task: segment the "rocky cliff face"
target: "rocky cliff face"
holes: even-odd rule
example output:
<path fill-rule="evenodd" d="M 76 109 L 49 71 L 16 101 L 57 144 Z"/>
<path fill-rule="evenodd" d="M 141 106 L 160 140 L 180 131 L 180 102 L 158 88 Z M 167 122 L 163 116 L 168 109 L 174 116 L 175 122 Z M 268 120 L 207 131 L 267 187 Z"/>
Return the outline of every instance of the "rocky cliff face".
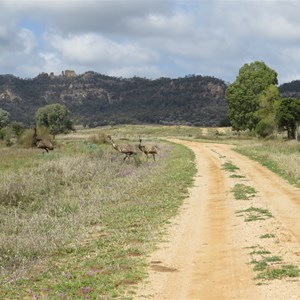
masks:
<path fill-rule="evenodd" d="M 22 79 L 9 75 L 0 75 L 0 107 L 10 112 L 12 120 L 23 122 L 26 126 L 34 123 L 34 114 L 38 108 L 48 104 L 59 103 L 66 105 L 72 113 L 75 122 L 92 126 L 105 125 L 111 122 L 118 123 L 146 123 L 169 124 L 186 124 L 200 126 L 208 126 L 219 125 L 226 120 L 227 107 L 225 100 L 226 85 L 222 80 L 211 77 L 193 76 L 178 79 L 162 78 L 155 80 L 151 80 L 136 77 L 127 79 L 112 77 L 92 72 L 76 75 L 74 71 L 67 70 L 58 75 L 43 73 L 32 79 Z"/>
<path fill-rule="evenodd" d="M 296 80 L 289 83 L 282 84 L 279 88 L 281 97 L 285 97 L 286 98 L 291 97 L 295 98 L 300 99 L 300 80 Z"/>
<path fill-rule="evenodd" d="M 15 92 L 8 88 L 4 90 L 0 95 L 0 101 L 5 101 L 5 100 L 13 103 L 18 102 L 21 100 L 21 97 L 14 93 Z"/>

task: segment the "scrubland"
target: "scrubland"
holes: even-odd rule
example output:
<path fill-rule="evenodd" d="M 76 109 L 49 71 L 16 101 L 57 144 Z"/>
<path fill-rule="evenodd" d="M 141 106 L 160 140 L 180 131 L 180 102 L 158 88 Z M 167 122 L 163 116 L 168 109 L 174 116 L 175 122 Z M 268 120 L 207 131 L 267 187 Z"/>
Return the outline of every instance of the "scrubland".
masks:
<path fill-rule="evenodd" d="M 85 138 L 69 140 L 59 137 L 57 142 L 60 146 L 49 154 L 43 154 L 39 149 L 1 148 L 0 211 L 1 299 L 45 298 L 56 299 L 78 299 L 91 298 L 96 299 L 118 297 L 145 275 L 145 256 L 154 246 L 164 225 L 176 212 L 187 192 L 195 171 L 192 153 L 184 147 L 164 142 L 155 141 L 160 148 L 157 161 L 147 160 L 143 153 L 124 162 L 123 155 L 106 143 L 103 134 L 94 133 Z M 125 140 L 121 142 L 133 143 L 135 141 Z"/>
<path fill-rule="evenodd" d="M 130 299 L 134 292 L 135 284 L 147 275 L 146 256 L 154 249 L 157 242 L 163 237 L 164 227 L 177 212 L 192 185 L 195 172 L 194 154 L 188 148 L 165 141 L 169 136 L 200 141 L 234 144 L 238 151 L 260 162 L 288 179 L 291 183 L 300 184 L 300 147 L 298 142 L 287 142 L 280 139 L 264 141 L 248 136 L 237 137 L 228 129 L 203 129 L 194 127 L 174 126 L 118 126 L 95 129 L 80 129 L 74 134 L 58 136 L 56 140 L 56 150 L 46 155 L 37 149 L 31 149 L 14 146 L 10 148 L 0 147 L 0 286 L 0 299 L 112 299 Z M 105 139 L 106 134 L 112 135 L 117 142 L 136 144 L 140 135 L 144 142 L 158 145 L 160 150 L 157 161 L 147 160 L 143 153 L 139 153 L 137 157 L 124 162 L 123 155 L 112 148 Z"/>

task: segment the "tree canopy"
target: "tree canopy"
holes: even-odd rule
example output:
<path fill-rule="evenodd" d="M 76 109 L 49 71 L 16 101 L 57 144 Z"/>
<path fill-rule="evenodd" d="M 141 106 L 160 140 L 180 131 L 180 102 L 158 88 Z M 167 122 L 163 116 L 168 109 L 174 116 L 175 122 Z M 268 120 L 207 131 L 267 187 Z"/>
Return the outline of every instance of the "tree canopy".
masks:
<path fill-rule="evenodd" d="M 282 98 L 279 103 L 278 108 L 276 114 L 276 118 L 279 130 L 286 130 L 288 135 L 288 138 L 293 139 L 297 138 L 296 137 L 296 131 L 297 125 L 300 121 L 300 100 L 299 100 L 295 98 Z"/>
<path fill-rule="evenodd" d="M 275 131 L 277 127 L 276 120 L 276 113 L 280 97 L 279 93 L 279 89 L 274 85 L 270 85 L 267 89 L 260 94 L 259 101 L 259 107 L 256 113 L 259 120 L 257 125 L 255 129 L 257 134 L 262 137 L 266 137 L 270 135 Z"/>
<path fill-rule="evenodd" d="M 9 124 L 9 113 L 1 108 L 0 109 L 0 129 L 4 128 L 5 127 Z"/>
<path fill-rule="evenodd" d="M 50 104 L 52 105 L 47 105 L 38 109 L 35 116 L 36 123 L 41 126 L 44 126 L 49 128 L 51 134 L 55 135 L 61 133 L 67 133 L 71 130 L 75 130 L 73 128 L 73 124 L 70 118 L 70 112 L 67 108 L 66 106 L 59 104 Z"/>
<path fill-rule="evenodd" d="M 256 61 L 252 63 L 244 65 L 240 70 L 235 82 L 228 86 L 225 97 L 228 104 L 228 117 L 233 128 L 235 130 L 239 131 L 248 129 L 253 131 L 260 120 L 259 116 L 257 113 L 260 107 L 260 98 L 263 92 L 265 92 L 272 85 L 276 86 L 278 84 L 276 72 L 270 68 L 263 62 Z"/>

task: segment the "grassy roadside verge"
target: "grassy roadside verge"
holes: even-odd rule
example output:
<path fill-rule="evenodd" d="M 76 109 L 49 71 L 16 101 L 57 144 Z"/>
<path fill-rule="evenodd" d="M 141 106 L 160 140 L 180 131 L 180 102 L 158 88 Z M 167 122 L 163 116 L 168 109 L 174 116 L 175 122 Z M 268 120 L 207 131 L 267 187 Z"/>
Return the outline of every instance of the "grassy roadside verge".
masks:
<path fill-rule="evenodd" d="M 234 150 L 256 161 L 265 166 L 275 173 L 288 180 L 290 183 L 300 187 L 300 160 L 299 149 L 300 151 L 299 143 L 294 143 L 270 141 L 269 142 L 255 143 L 251 145 L 241 145 L 237 146 Z"/>
<path fill-rule="evenodd" d="M 238 145 L 234 150 L 258 162 L 262 165 L 268 168 L 273 172 L 286 179 L 293 184 L 299 184 L 299 145 L 295 142 L 273 141 L 254 141 L 252 144 L 246 143 Z M 253 235 L 251 239 L 255 246 L 245 247 L 253 250 L 248 254 L 251 256 L 251 264 L 256 275 L 253 279 L 256 280 L 256 285 L 269 285 L 271 280 L 278 280 L 299 277 L 300 271 L 298 265 L 288 262 L 289 258 L 285 256 L 281 256 L 279 244 L 283 241 L 279 239 L 270 243 L 264 242 L 264 246 L 261 246 L 260 239 L 267 239 L 276 237 L 275 233 L 264 233 L 260 232 L 260 235 Z M 273 217 L 272 212 L 265 208 L 256 206 L 264 199 L 257 199 L 258 201 L 251 206 L 246 208 L 237 210 L 236 217 L 244 217 L 244 222 L 255 222 L 253 221 L 264 222 Z M 253 187 L 244 185 L 244 183 L 238 182 L 231 191 L 233 193 L 236 200 L 247 200 L 256 198 L 256 192 Z M 273 225 L 272 231 L 280 232 L 280 225 L 277 226 Z M 266 227 L 261 225 L 253 225 L 257 229 Z M 274 251 L 278 255 L 275 255 L 267 249 Z M 274 247 L 275 243 L 279 246 Z M 266 228 L 270 228 L 267 224 Z"/>
<path fill-rule="evenodd" d="M 86 154 L 79 154 L 69 158 L 64 157 L 53 161 L 45 161 L 42 165 L 27 173 L 26 180 L 21 181 L 25 173 L 18 172 L 18 178 L 22 188 L 10 191 L 11 202 L 4 205 L 7 221 L 11 220 L 9 228 L 1 228 L 1 232 L 6 232 L 6 243 L 1 244 L 1 255 L 5 260 L 1 261 L 2 271 L 5 263 L 14 267 L 19 264 L 18 273 L 13 273 L 8 269 L 2 272 L 0 295 L 0 299 L 129 299 L 134 291 L 134 284 L 146 276 L 146 255 L 151 251 L 158 240 L 164 224 L 175 215 L 187 194 L 187 188 L 191 185 L 195 170 L 193 153 L 182 145 L 173 145 L 163 147 L 162 155 L 156 163 L 142 161 L 142 163 L 120 163 L 121 158 L 118 153 L 107 154 L 104 150 L 96 148 Z M 17 179 L 11 175 L 5 178 L 6 187 L 11 185 Z M 9 261 L 11 253 L 18 243 L 20 248 L 14 254 L 16 261 Z M 38 188 L 32 192 L 26 185 L 36 184 Z M 7 244 L 10 238 L 14 244 L 10 248 Z M 30 224 L 35 218 L 40 220 L 36 223 Z M 26 207 L 22 207 L 22 201 L 26 201 Z M 40 202 L 42 196 L 48 199 Z M 27 240 L 23 237 L 27 232 Z"/>

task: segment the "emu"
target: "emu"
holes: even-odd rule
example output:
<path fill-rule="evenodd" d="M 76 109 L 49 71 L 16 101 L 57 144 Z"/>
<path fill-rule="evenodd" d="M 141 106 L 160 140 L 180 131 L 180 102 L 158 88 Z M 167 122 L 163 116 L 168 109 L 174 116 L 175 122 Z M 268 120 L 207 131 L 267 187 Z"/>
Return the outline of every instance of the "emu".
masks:
<path fill-rule="evenodd" d="M 37 137 L 37 130 L 35 125 L 34 129 L 34 133 L 32 137 L 32 147 L 37 147 L 37 148 L 45 150 L 48 154 L 48 152 L 54 150 L 54 146 L 53 145 L 49 140 L 42 138 Z"/>
<path fill-rule="evenodd" d="M 138 147 L 146 156 L 148 161 L 148 157 L 150 153 L 153 157 L 154 162 L 155 160 L 155 155 L 157 155 L 158 151 L 159 148 L 157 146 L 153 145 L 142 145 L 142 140 L 140 136 L 139 138 L 139 142 L 140 142 L 138 146 Z"/>
<path fill-rule="evenodd" d="M 123 161 L 124 160 L 129 159 L 132 155 L 136 155 L 137 153 L 137 148 L 135 146 L 128 144 L 120 144 L 120 145 L 115 143 L 110 135 L 107 135 L 108 139 L 109 139 L 111 144 L 114 149 L 121 153 L 125 154 Z"/>

